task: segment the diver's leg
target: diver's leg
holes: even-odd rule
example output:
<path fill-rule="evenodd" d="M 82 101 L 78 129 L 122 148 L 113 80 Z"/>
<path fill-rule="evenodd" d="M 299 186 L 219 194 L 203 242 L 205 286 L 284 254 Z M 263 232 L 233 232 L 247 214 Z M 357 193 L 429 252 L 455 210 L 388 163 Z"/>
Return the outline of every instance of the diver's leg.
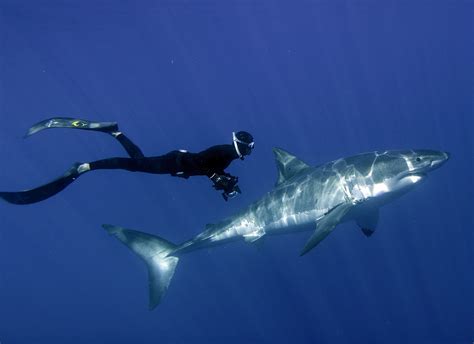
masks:
<path fill-rule="evenodd" d="M 135 144 L 126 136 L 121 132 L 119 131 L 114 131 L 110 133 L 110 134 L 119 141 L 119 142 L 124 148 L 127 152 L 131 158 L 144 158 L 144 155 L 140 148 Z"/>
<path fill-rule="evenodd" d="M 143 170 L 141 167 L 142 163 L 139 162 L 140 159 L 114 157 L 116 158 L 108 158 L 95 161 L 88 163 L 82 164 L 81 167 L 86 171 L 92 170 L 111 169 L 121 169 L 130 171 L 134 172 Z"/>
<path fill-rule="evenodd" d="M 187 178 L 180 170 L 180 157 L 183 153 L 176 150 L 161 156 L 138 158 L 120 158 L 120 157 L 104 159 L 88 163 L 76 163 L 62 176 L 49 183 L 33 189 L 17 192 L 0 192 L 0 197 L 9 203 L 18 204 L 29 204 L 38 202 L 47 199 L 63 190 L 81 175 L 91 170 L 110 169 L 121 169 L 136 172 L 141 172 L 157 174 L 170 174 L 174 176 L 179 176 Z"/>
<path fill-rule="evenodd" d="M 116 138 L 132 158 L 141 158 L 145 156 L 137 145 L 136 145 L 119 130 L 117 122 L 96 122 L 83 119 L 79 119 L 66 117 L 56 117 L 38 122 L 29 129 L 25 137 L 28 137 L 45 129 L 56 128 L 65 128 L 86 130 L 103 132 L 111 135 Z"/>
<path fill-rule="evenodd" d="M 49 183 L 33 189 L 16 192 L 0 192 L 0 197 L 6 201 L 13 204 L 30 204 L 42 201 L 49 198 L 63 190 L 82 174 L 94 169 L 123 169 L 131 171 L 142 171 L 146 172 L 146 163 L 143 159 L 123 158 L 112 158 L 110 159 L 105 159 L 90 163 L 75 163 L 65 174 Z M 163 173 L 168 173 L 164 171 Z"/>
<path fill-rule="evenodd" d="M 76 163 L 62 176 L 56 179 L 51 182 L 36 188 L 28 190 L 17 192 L 0 192 L 0 197 L 9 203 L 22 205 L 23 204 L 29 204 L 39 202 L 48 198 L 58 193 L 64 189 L 76 179 L 81 174 L 86 171 L 81 172 L 79 171 L 81 164 Z"/>
<path fill-rule="evenodd" d="M 132 158 L 119 158 L 121 157 L 103 159 L 88 163 L 82 164 L 78 168 L 82 173 L 90 170 L 109 169 L 121 169 L 136 172 L 141 172 L 157 174 L 175 174 L 177 171 L 177 159 L 178 151 L 174 151 L 164 155 L 154 157 Z"/>
<path fill-rule="evenodd" d="M 90 163 L 75 163 L 65 174 L 49 183 L 33 189 L 17 192 L 0 192 L 0 198 L 1 198 L 10 203 L 17 204 L 29 204 L 39 202 L 51 197 L 63 190 L 81 175 L 91 170 L 100 169 L 123 169 L 131 171 L 142 171 L 146 172 L 146 163 L 143 159 L 123 158 L 111 158 L 97 161 Z"/>

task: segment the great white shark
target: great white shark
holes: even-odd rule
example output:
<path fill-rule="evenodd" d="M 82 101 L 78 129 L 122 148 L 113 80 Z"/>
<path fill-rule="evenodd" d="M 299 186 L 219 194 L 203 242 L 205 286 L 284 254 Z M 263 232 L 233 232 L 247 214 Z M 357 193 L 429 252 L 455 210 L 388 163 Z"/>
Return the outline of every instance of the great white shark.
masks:
<path fill-rule="evenodd" d="M 293 155 L 281 149 L 275 148 L 274 152 L 278 171 L 278 178 L 274 188 L 260 199 L 234 215 L 212 225 L 207 225 L 204 231 L 189 240 L 177 245 L 157 236 L 112 225 L 102 225 L 106 230 L 126 245 L 147 263 L 149 278 L 149 306 L 151 310 L 159 304 L 169 285 L 181 256 L 199 249 L 219 245 L 238 240 L 253 243 L 258 242 L 267 236 L 306 230 L 314 230 L 301 252 L 302 256 L 318 245 L 338 224 L 354 220 L 366 236 L 371 236 L 376 228 L 379 215 L 379 208 L 411 190 L 427 177 L 428 173 L 440 167 L 449 157 L 448 153 L 431 150 L 395 150 L 365 153 L 340 159 L 315 167 L 311 167 Z"/>

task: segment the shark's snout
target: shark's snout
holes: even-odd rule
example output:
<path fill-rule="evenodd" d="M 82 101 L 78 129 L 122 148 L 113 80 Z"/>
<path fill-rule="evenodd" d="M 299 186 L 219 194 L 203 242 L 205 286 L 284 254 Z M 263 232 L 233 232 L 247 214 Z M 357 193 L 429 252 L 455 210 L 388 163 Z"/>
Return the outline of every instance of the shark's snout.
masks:
<path fill-rule="evenodd" d="M 432 159 L 431 164 L 431 168 L 433 169 L 441 167 L 450 157 L 450 153 L 446 152 L 439 152 L 436 157 Z"/>

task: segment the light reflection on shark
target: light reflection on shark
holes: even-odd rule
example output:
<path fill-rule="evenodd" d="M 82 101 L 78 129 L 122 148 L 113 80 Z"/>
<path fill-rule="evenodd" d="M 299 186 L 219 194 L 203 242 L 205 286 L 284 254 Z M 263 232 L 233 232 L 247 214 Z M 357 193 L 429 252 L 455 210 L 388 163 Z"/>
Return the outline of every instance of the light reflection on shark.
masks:
<path fill-rule="evenodd" d="M 200 249 L 223 244 L 231 241 L 240 240 L 257 243 L 267 236 L 305 230 L 314 231 L 301 252 L 302 256 L 317 245 L 340 223 L 354 220 L 366 236 L 371 236 L 377 227 L 379 208 L 411 190 L 423 180 L 429 172 L 441 166 L 450 156 L 445 152 L 426 150 L 397 150 L 366 153 L 346 158 L 342 158 L 313 168 L 282 149 L 274 149 L 278 171 L 278 179 L 274 188 L 260 199 L 238 213 L 215 224 L 208 225 L 204 231 L 193 238 L 179 245 L 174 244 L 154 235 L 110 225 L 103 226 L 109 233 L 114 235 L 145 261 L 148 266 L 150 309 L 155 308 L 160 302 L 169 285 L 180 257 L 184 254 Z"/>

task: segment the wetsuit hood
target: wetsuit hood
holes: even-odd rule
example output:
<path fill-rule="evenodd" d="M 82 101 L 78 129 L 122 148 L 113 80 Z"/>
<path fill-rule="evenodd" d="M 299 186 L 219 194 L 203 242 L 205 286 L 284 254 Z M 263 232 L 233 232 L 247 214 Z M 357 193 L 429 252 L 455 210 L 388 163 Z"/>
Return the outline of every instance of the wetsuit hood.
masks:
<path fill-rule="evenodd" d="M 233 144 L 236 152 L 240 159 L 243 160 L 245 155 L 250 155 L 252 150 L 254 147 L 254 141 L 253 136 L 249 133 L 245 131 L 240 131 L 236 133 L 234 131 L 233 134 Z"/>

